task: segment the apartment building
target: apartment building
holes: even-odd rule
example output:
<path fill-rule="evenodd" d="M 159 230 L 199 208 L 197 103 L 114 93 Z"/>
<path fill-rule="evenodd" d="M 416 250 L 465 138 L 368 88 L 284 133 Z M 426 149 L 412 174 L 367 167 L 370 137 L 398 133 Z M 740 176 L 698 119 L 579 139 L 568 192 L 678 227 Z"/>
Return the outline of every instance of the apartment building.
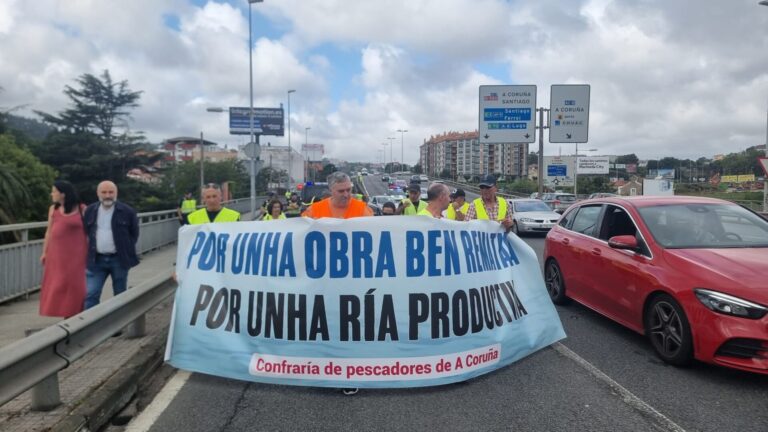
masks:
<path fill-rule="evenodd" d="M 435 177 L 446 171 L 454 178 L 461 176 L 469 178 L 489 173 L 517 176 L 527 176 L 526 156 L 528 149 L 528 144 L 488 144 L 479 142 L 479 136 L 477 131 L 471 132 L 448 132 L 431 137 L 420 146 L 420 163 L 425 173 L 430 176 Z"/>

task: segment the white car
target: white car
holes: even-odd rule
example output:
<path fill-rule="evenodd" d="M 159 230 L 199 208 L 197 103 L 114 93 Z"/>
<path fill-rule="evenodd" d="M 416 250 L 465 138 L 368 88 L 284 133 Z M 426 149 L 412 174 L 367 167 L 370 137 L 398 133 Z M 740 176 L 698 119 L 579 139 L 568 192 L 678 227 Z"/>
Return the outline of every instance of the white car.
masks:
<path fill-rule="evenodd" d="M 543 201 L 535 199 L 515 199 L 507 201 L 511 205 L 513 223 L 512 230 L 515 234 L 520 235 L 524 233 L 546 233 L 557 223 L 561 215 L 555 212 L 546 204 Z"/>
<path fill-rule="evenodd" d="M 429 181 L 429 180 L 427 176 L 422 174 L 422 175 L 419 176 L 420 180 L 420 181 L 425 182 Z"/>

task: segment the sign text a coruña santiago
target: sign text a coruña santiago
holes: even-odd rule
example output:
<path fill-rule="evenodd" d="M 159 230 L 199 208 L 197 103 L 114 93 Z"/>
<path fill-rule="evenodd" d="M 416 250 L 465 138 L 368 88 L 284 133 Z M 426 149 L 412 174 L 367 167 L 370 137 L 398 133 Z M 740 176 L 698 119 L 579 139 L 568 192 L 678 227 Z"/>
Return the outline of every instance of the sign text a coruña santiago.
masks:
<path fill-rule="evenodd" d="M 391 218 L 364 218 L 349 220 L 295 218 L 268 223 L 256 222 L 187 226 L 180 229 L 177 272 L 180 285 L 176 297 L 166 358 L 174 367 L 237 379 L 280 384 L 338 387 L 403 387 L 439 385 L 463 380 L 503 367 L 564 337 L 561 323 L 545 289 L 536 256 L 532 249 L 514 235 L 507 236 L 497 223 L 487 221 L 459 222 L 412 216 L 407 229 Z"/>
<path fill-rule="evenodd" d="M 535 141 L 536 85 L 484 85 L 479 87 L 479 139 L 481 143 L 531 143 Z"/>

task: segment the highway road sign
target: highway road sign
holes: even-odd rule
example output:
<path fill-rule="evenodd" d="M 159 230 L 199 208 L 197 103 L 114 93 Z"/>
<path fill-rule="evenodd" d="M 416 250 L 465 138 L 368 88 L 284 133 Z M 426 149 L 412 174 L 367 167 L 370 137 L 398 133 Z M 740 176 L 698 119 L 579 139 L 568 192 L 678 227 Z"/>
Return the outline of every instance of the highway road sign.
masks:
<path fill-rule="evenodd" d="M 536 85 L 484 85 L 479 87 L 479 142 L 484 143 L 535 143 Z"/>
<path fill-rule="evenodd" d="M 263 108 L 253 107 L 253 126 L 255 134 L 265 135 L 284 136 L 284 125 L 283 108 Z M 230 134 L 247 135 L 251 133 L 250 124 L 250 111 L 248 107 L 230 107 L 229 112 Z"/>
<path fill-rule="evenodd" d="M 590 85 L 552 85 L 550 98 L 549 133 L 549 143 L 584 143 L 588 141 L 590 90 Z"/>
<path fill-rule="evenodd" d="M 252 142 L 247 144 L 243 150 L 245 155 L 249 158 L 257 158 L 260 156 L 261 150 L 261 146 L 256 143 Z"/>

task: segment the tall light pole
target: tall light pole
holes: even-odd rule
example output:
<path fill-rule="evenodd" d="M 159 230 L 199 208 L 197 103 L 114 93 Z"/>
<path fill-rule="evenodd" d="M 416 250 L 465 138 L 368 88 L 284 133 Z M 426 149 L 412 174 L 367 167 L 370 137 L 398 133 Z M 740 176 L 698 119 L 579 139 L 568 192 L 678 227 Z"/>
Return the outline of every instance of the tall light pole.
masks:
<path fill-rule="evenodd" d="M 394 140 L 397 138 L 393 137 L 388 137 L 385 139 L 389 140 L 390 150 L 390 163 L 392 164 L 393 170 L 394 168 L 393 149 L 393 145 L 392 140 Z"/>
<path fill-rule="evenodd" d="M 308 176 L 309 170 L 308 146 L 308 131 L 312 128 L 310 127 L 305 127 L 305 174 L 304 172 L 305 182 L 306 182 Z"/>
<path fill-rule="evenodd" d="M 383 156 L 384 166 L 384 170 L 386 174 L 387 163 L 386 162 L 386 149 L 385 147 Z M 390 144 L 385 142 L 385 143 L 380 144 L 383 146 L 386 146 Z M 390 173 L 393 173 L 392 168 L 390 165 Z"/>
<path fill-rule="evenodd" d="M 768 176 L 764 176 L 764 189 L 763 208 L 763 212 L 768 212 Z M 764 150 L 766 158 L 768 155 L 768 108 L 767 110 L 766 133 L 766 140 Z M 758 3 L 759 5 L 768 6 L 768 0 L 763 0 Z"/>
<path fill-rule="evenodd" d="M 252 33 L 252 4 L 264 2 L 262 0 L 248 0 L 249 24 L 249 88 L 250 110 L 249 114 L 250 144 L 250 148 L 251 152 L 250 157 L 250 202 L 251 218 L 254 219 L 256 212 L 256 195 L 255 191 L 256 165 L 255 160 L 256 146 L 258 146 L 257 138 L 255 136 L 253 112 L 253 67 L 252 52 L 253 48 Z"/>
<path fill-rule="evenodd" d="M 292 181 L 292 158 L 291 135 L 291 110 L 290 99 L 291 93 L 294 93 L 296 90 L 291 89 L 287 91 L 287 98 L 288 120 L 288 137 L 289 157 L 288 159 L 289 163 L 288 170 L 288 174 L 289 188 Z"/>
<path fill-rule="evenodd" d="M 400 160 L 401 166 L 404 165 L 404 144 L 403 146 L 404 138 L 404 133 L 408 132 L 408 130 L 403 129 L 399 129 L 396 131 L 401 133 L 401 162 Z"/>

